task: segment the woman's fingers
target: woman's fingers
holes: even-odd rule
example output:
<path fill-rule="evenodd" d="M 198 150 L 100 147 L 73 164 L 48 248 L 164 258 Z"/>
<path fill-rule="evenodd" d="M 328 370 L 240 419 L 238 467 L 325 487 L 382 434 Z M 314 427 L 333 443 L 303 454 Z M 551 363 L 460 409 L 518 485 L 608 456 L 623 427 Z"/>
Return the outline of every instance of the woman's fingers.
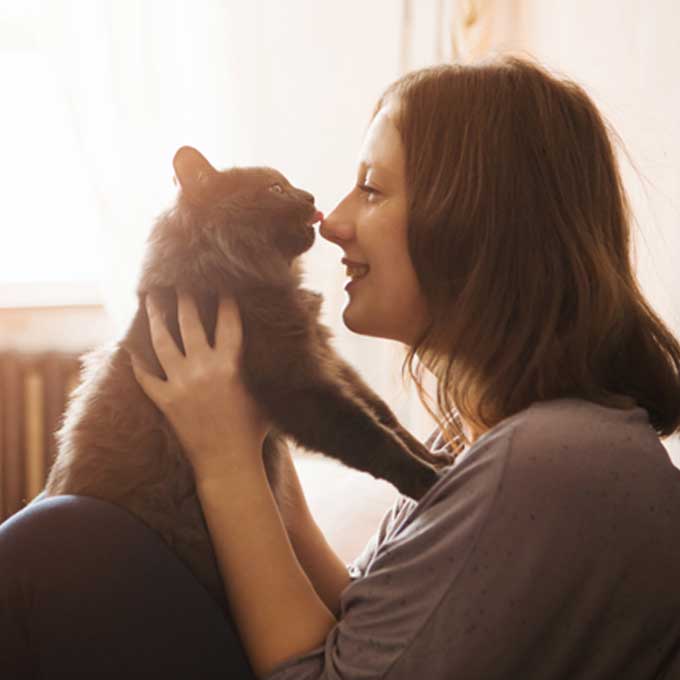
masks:
<path fill-rule="evenodd" d="M 145 394 L 160 407 L 163 392 L 166 382 L 157 377 L 151 373 L 144 367 L 143 362 L 134 355 L 128 349 L 128 354 L 131 361 L 131 366 L 136 379 Z"/>
<path fill-rule="evenodd" d="M 162 367 L 166 374 L 170 378 L 172 372 L 173 366 L 184 359 L 182 354 L 169 331 L 166 327 L 160 311 L 149 294 L 146 295 L 146 308 L 149 321 L 149 327 L 152 345 Z"/>
<path fill-rule="evenodd" d="M 198 351 L 202 351 L 209 347 L 200 317 L 194 300 L 188 292 L 177 290 L 178 306 L 178 319 L 181 335 L 187 355 L 192 355 Z"/>

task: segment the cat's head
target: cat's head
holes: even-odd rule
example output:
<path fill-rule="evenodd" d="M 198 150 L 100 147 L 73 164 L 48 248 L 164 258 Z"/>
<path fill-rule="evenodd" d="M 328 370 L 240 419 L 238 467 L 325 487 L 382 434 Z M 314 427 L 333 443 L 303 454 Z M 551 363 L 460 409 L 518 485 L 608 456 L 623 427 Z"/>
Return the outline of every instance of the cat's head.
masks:
<path fill-rule="evenodd" d="M 188 145 L 177 150 L 173 162 L 176 178 L 181 190 L 178 199 L 178 208 L 185 213 L 184 223 L 196 222 L 190 228 L 200 231 L 200 236 L 217 250 L 227 250 L 230 256 L 241 254 L 247 257 L 270 258 L 280 256 L 289 262 L 309 249 L 315 241 L 315 231 L 312 225 L 323 217 L 315 207 L 313 195 L 292 185 L 280 171 L 266 167 L 236 167 L 219 171 L 212 166 L 200 152 Z"/>

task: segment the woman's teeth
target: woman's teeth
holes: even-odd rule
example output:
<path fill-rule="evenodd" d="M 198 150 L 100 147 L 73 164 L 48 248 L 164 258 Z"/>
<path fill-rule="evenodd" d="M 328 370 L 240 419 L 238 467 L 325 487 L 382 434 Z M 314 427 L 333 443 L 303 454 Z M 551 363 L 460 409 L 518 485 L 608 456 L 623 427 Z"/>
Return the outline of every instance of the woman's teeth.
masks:
<path fill-rule="evenodd" d="M 367 274 L 370 268 L 368 265 L 346 265 L 346 272 L 348 276 L 354 280 L 361 278 Z"/>

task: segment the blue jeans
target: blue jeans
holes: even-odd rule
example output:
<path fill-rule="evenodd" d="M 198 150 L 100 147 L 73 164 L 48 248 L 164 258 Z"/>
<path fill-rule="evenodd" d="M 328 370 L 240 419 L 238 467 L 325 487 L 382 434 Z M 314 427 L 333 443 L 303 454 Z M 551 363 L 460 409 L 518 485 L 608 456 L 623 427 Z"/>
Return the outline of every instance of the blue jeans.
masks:
<path fill-rule="evenodd" d="M 0 677 L 6 680 L 29 678 L 183 678 L 255 679 L 234 625 L 158 535 L 124 509 L 105 501 L 83 496 L 57 496 L 31 504 L 0 525 Z"/>

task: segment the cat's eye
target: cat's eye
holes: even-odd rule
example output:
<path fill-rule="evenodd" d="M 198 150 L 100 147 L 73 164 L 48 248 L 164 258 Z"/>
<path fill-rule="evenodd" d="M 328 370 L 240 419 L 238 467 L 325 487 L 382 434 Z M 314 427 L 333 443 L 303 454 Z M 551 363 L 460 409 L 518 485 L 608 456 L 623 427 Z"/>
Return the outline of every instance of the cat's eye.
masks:
<path fill-rule="evenodd" d="M 277 183 L 271 186 L 270 189 L 271 190 L 278 193 L 282 193 L 283 191 L 283 189 L 281 185 Z"/>

